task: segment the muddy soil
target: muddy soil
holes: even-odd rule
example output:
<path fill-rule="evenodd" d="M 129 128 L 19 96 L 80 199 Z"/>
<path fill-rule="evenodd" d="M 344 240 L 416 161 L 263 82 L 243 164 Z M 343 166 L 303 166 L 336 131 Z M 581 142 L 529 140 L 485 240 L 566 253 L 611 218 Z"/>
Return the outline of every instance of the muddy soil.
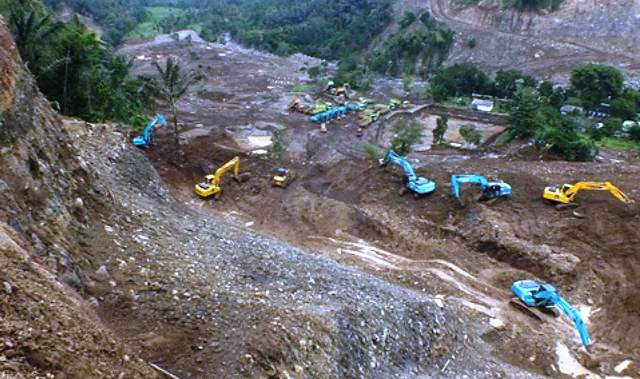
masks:
<path fill-rule="evenodd" d="M 398 196 L 402 186 L 402 172 L 394 167 L 379 169 L 359 147 L 364 140 L 384 145 L 395 119 L 384 120 L 367 129 L 361 139 L 356 136 L 356 116 L 330 123 L 326 134 L 300 114 L 284 112 L 295 80 L 285 84 L 277 80 L 303 68 L 294 64 L 298 61 L 261 54 L 251 65 L 243 63 L 255 53 L 236 46 L 203 44 L 196 48 L 202 62 L 216 61 L 205 86 L 213 84 L 225 93 L 234 95 L 203 100 L 197 89 L 184 101 L 181 154 L 176 154 L 167 131 L 158 131 L 155 145 L 145 152 L 175 196 L 191 208 L 225 218 L 336 260 L 365 270 L 382 279 L 456 303 L 476 324 L 488 326 L 482 333 L 494 356 L 524 370 L 555 377 L 589 371 L 593 375 L 620 375 L 613 367 L 630 358 L 634 363 L 622 373 L 635 376 L 640 348 L 640 330 L 629 326 L 640 324 L 640 313 L 634 301 L 639 292 L 637 245 L 640 240 L 640 209 L 638 204 L 623 205 L 606 193 L 580 193 L 578 211 L 559 211 L 540 198 L 544 186 L 583 180 L 611 180 L 633 198 L 640 200 L 640 163 L 634 155 L 619 156 L 604 151 L 600 163 L 569 163 L 536 153 L 531 146 L 515 144 L 501 149 L 463 150 L 426 146 L 410 156 L 418 174 L 437 181 L 437 192 L 424 199 Z M 511 282 L 525 277 L 553 283 L 566 298 L 582 312 L 595 343 L 590 353 L 585 351 L 570 321 L 566 317 L 538 322 L 509 306 Z M 478 173 L 510 183 L 514 189 L 512 198 L 489 203 L 468 202 L 464 207 L 450 197 L 449 177 L 455 173 Z M 251 173 L 251 179 L 243 185 L 224 177 L 222 197 L 217 201 L 199 199 L 192 191 L 196 182 L 236 155 L 241 155 L 242 171 Z M 238 127 L 253 130 L 260 121 L 281 129 L 283 152 L 277 157 L 252 155 L 229 131 Z M 195 48 L 172 43 L 162 47 L 128 46 L 128 54 L 162 57 Z M 271 187 L 270 181 L 274 168 L 283 166 L 297 171 L 297 179 L 286 189 Z M 488 140 L 505 125 L 477 123 Z M 423 113 L 413 118 L 425 125 L 425 135 L 431 135 L 432 117 Z M 561 353 L 566 345 L 578 364 L 567 366 Z M 147 61 L 139 60 L 135 68 L 143 73 L 150 68 Z M 185 59 L 185 63 L 195 68 L 202 64 Z M 465 198 L 474 198 L 473 189 L 468 189 Z M 306 82 L 303 73 L 293 79 Z"/>

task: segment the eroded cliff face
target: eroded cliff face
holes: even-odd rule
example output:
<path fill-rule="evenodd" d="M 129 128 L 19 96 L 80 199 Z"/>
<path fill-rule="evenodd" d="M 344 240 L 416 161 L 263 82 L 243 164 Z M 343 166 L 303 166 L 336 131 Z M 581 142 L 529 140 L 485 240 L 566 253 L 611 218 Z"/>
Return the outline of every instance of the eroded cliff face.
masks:
<path fill-rule="evenodd" d="M 484 0 L 473 6 L 464 6 L 454 0 L 398 0 L 394 6 L 396 20 L 400 20 L 405 11 L 411 11 L 417 14 L 428 11 L 456 32 L 456 43 L 447 63 L 471 61 L 490 71 L 502 70 L 515 68 L 543 79 L 550 79 L 560 83 L 567 83 L 570 71 L 577 65 L 590 62 L 610 64 L 624 71 L 631 85 L 640 84 L 640 36 L 637 32 L 640 26 L 640 2 L 632 0 L 565 0 L 557 11 L 525 12 L 503 9 L 501 0 Z M 475 41 L 474 47 L 469 47 L 471 39 Z"/>
<path fill-rule="evenodd" d="M 0 164 L 2 168 L 0 175 L 0 217 L 28 240 L 51 271 L 79 289 L 83 284 L 74 265 L 75 254 L 80 248 L 75 240 L 76 233 L 87 225 L 89 213 L 88 209 L 99 190 L 95 185 L 98 181 L 69 148 L 69 137 L 60 127 L 62 120 L 51 108 L 48 102 L 39 92 L 31 76 L 21 63 L 17 50 L 3 22 L 0 26 L 0 42 L 2 46 L 0 53 L 0 80 L 3 84 L 0 91 Z"/>
<path fill-rule="evenodd" d="M 526 35 L 548 36 L 550 41 L 557 40 L 579 43 L 589 47 L 622 54 L 629 53 L 639 54 L 640 50 L 640 35 L 636 32 L 640 22 L 640 3 L 633 0 L 565 0 L 562 5 L 557 11 L 527 12 L 519 12 L 501 9 L 499 0 L 481 1 L 477 7 L 459 8 L 451 5 L 451 12 L 461 19 L 465 20 L 469 23 L 506 33 L 512 33 Z"/>
<path fill-rule="evenodd" d="M 86 277 L 77 264 L 82 250 L 77 234 L 89 226 L 92 213 L 89 206 L 100 206 L 95 200 L 101 188 L 95 184 L 99 180 L 83 164 L 69 147 L 69 136 L 62 131 L 60 119 L 37 89 L 31 76 L 22 64 L 14 42 L 4 22 L 0 16 L 0 285 L 0 373 L 19 377 L 102 378 L 147 378 L 156 375 L 149 366 L 136 358 L 109 332 L 103 328 L 93 310 L 77 293 L 86 286 Z"/>

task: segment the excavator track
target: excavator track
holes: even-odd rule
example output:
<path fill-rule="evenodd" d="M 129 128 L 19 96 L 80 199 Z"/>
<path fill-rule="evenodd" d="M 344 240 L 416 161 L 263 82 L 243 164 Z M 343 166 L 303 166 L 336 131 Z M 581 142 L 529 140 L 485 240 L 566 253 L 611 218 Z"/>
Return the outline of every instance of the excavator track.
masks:
<path fill-rule="evenodd" d="M 514 297 L 509 301 L 510 305 L 528 315 L 536 319 L 542 323 L 546 322 L 546 318 L 543 312 L 536 308 L 529 307 L 522 303 L 519 299 Z"/>
<path fill-rule="evenodd" d="M 547 317 L 551 316 L 555 318 L 559 317 L 561 315 L 561 311 L 556 307 L 544 308 L 529 307 L 520 301 L 516 296 L 510 300 L 510 305 L 517 309 L 518 309 L 534 318 L 543 323 L 546 322 Z"/>

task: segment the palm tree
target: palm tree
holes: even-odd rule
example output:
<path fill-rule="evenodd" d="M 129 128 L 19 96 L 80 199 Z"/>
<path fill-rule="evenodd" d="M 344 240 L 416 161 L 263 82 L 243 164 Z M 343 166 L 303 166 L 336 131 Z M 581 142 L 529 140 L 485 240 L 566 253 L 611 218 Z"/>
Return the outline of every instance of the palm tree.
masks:
<path fill-rule="evenodd" d="M 40 16 L 38 11 L 26 0 L 20 0 L 16 6 L 12 7 L 9 17 L 9 24 L 22 58 L 25 62 L 34 65 L 40 56 L 40 47 L 44 45 L 50 36 L 58 31 L 63 27 L 62 23 L 54 21 L 50 13 Z"/>
<path fill-rule="evenodd" d="M 201 79 L 200 75 L 194 71 L 185 72 L 177 61 L 172 57 L 168 57 L 165 62 L 164 67 L 157 62 L 152 63 L 158 72 L 158 77 L 148 78 L 144 78 L 146 87 L 152 97 L 165 102 L 168 106 L 172 115 L 172 125 L 176 150 L 179 149 L 179 144 L 178 121 L 177 117 L 179 100 L 184 97 L 191 86 Z"/>

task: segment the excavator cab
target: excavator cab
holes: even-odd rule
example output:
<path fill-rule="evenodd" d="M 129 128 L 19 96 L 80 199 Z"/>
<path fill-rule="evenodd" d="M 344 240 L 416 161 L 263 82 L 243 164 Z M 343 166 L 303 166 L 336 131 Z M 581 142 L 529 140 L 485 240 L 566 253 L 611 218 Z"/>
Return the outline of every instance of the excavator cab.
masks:
<path fill-rule="evenodd" d="M 197 184 L 195 189 L 196 193 L 202 197 L 206 197 L 213 196 L 221 192 L 223 190 L 214 184 L 214 180 L 215 176 L 213 175 L 208 175 L 205 177 L 205 181 Z"/>

